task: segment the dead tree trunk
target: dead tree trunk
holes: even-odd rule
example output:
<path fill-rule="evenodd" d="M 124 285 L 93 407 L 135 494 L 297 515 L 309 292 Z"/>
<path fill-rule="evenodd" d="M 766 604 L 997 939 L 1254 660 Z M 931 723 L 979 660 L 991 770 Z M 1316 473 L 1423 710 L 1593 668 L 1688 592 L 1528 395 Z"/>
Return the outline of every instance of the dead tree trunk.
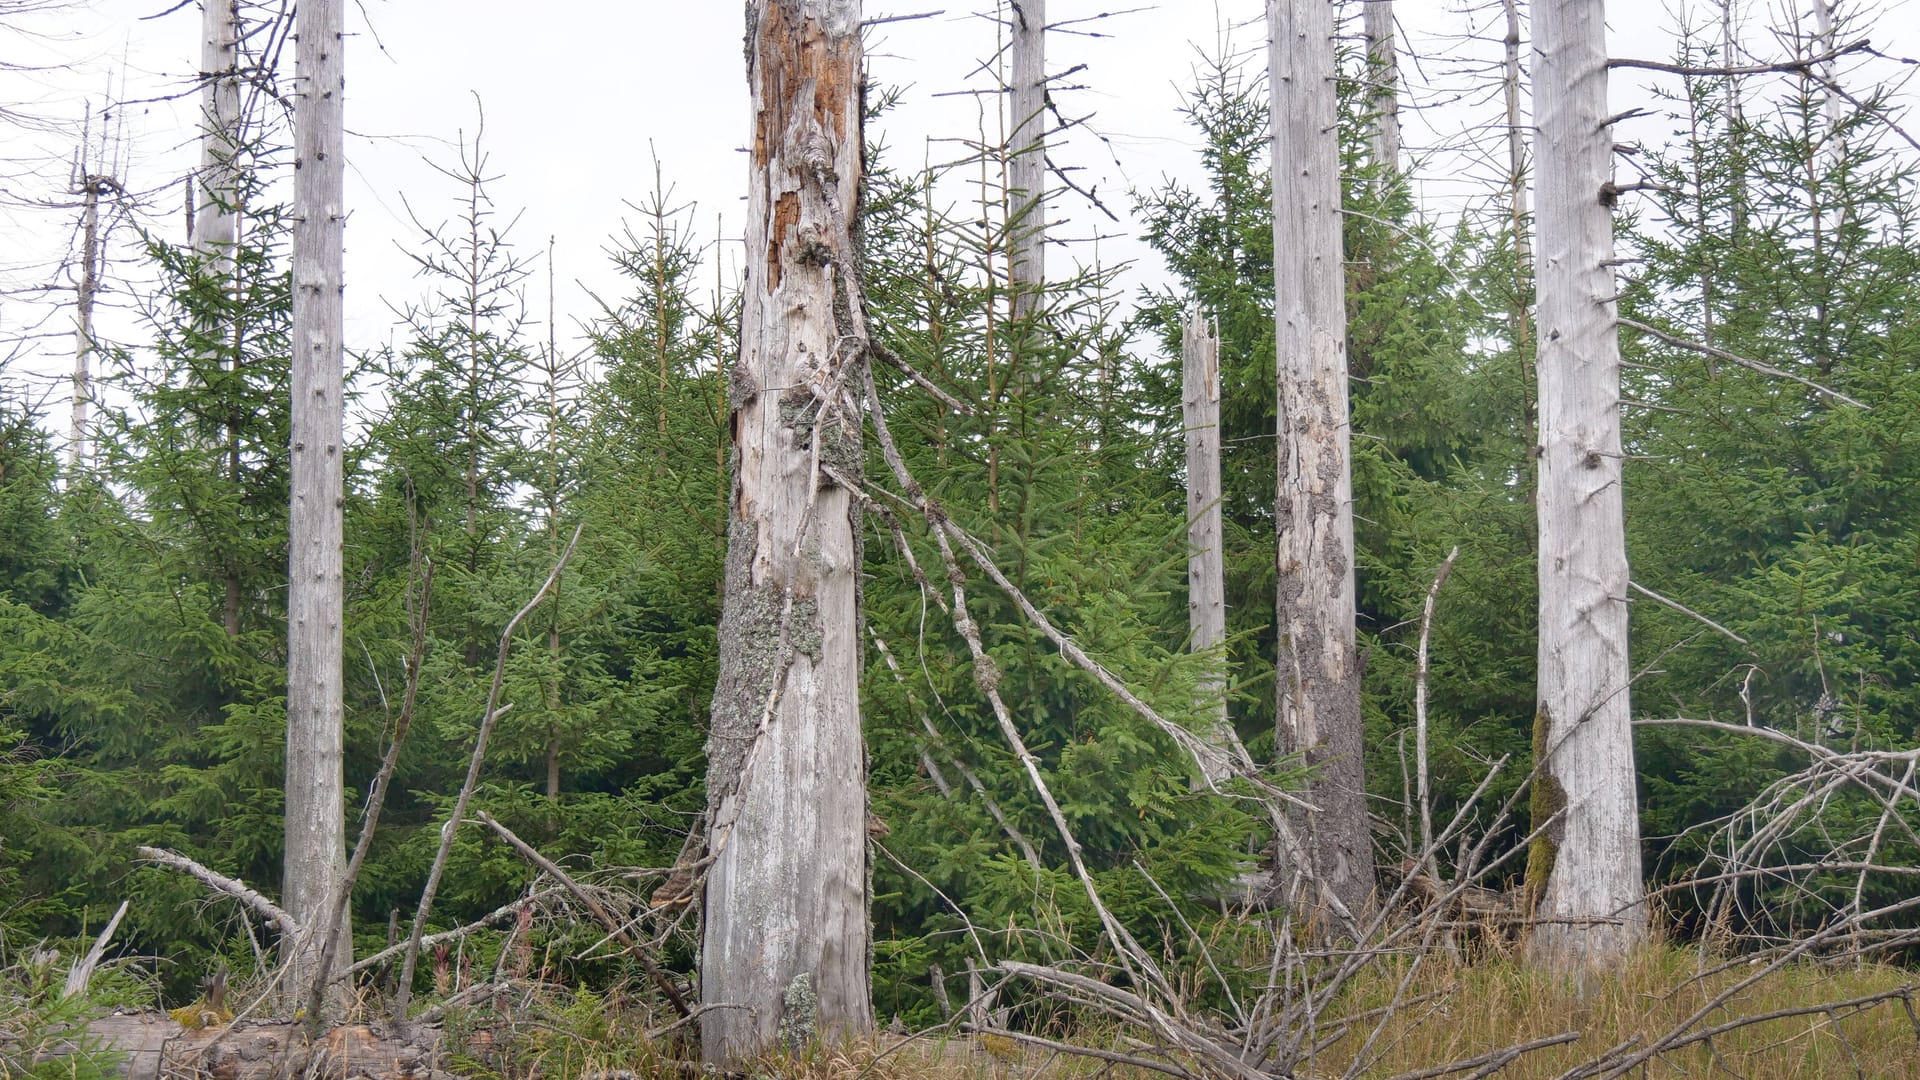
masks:
<path fill-rule="evenodd" d="M 1531 215 L 1527 188 L 1528 167 L 1523 110 L 1523 71 L 1521 63 L 1522 31 L 1518 0 L 1504 0 L 1506 36 L 1503 87 L 1507 121 L 1508 171 L 1508 206 L 1513 257 L 1513 276 L 1509 312 L 1509 333 L 1520 368 L 1522 395 L 1522 418 L 1528 447 L 1536 444 L 1532 363 L 1529 357 L 1531 346 L 1531 273 L 1533 254 L 1529 234 Z"/>
<path fill-rule="evenodd" d="M 1364 31 L 1366 39 L 1374 109 L 1373 153 L 1382 187 L 1392 187 L 1400 177 L 1401 133 L 1399 114 L 1397 58 L 1392 0 L 1369 0 L 1364 6 Z"/>
<path fill-rule="evenodd" d="M 1012 267 L 1015 318 L 1033 315 L 1038 290 L 1045 280 L 1046 91 L 1045 56 L 1046 0 L 1010 0 L 1012 19 L 1011 131 L 1009 138 L 1009 185 L 1011 189 Z"/>
<path fill-rule="evenodd" d="M 238 74 L 239 9 L 237 0 L 202 0 L 202 24 L 200 165 L 190 188 L 191 245 L 202 261 L 202 274 L 219 282 L 223 294 L 232 289 L 234 270 L 233 250 L 238 238 L 240 191 L 235 159 L 241 148 L 240 93 Z M 224 571 L 223 624 L 229 638 L 237 637 L 241 629 L 242 584 L 237 567 L 230 565 Z M 238 325 L 224 328 L 208 317 L 199 328 L 204 340 L 233 342 L 230 361 L 236 372 L 241 362 Z M 229 424 L 226 440 L 228 482 L 239 485 L 241 468 L 238 434 Z"/>
<path fill-rule="evenodd" d="M 1374 877 L 1364 786 L 1355 595 L 1341 199 L 1336 109 L 1334 0 L 1269 0 L 1278 381 L 1277 618 L 1278 743 L 1283 752 L 1303 754 L 1316 769 L 1310 799 L 1320 810 L 1309 821 L 1312 869 L 1356 915 L 1369 905 Z"/>
<path fill-rule="evenodd" d="M 342 351 L 343 229 L 343 10 L 340 0 L 303 0 L 298 16 L 295 185 L 294 189 L 291 474 L 288 617 L 287 743 L 283 904 L 303 927 L 328 926 L 345 865 L 343 750 L 343 355 Z M 289 950 L 285 990 L 298 1002 L 313 980 L 321 943 L 304 934 Z M 342 918 L 334 956 L 337 966 L 352 963 L 348 920 Z"/>
<path fill-rule="evenodd" d="M 863 176 L 861 4 L 856 0 L 753 0 L 748 7 L 749 76 L 754 122 L 740 356 L 729 381 L 734 461 L 729 543 L 719 637 L 720 665 L 708 745 L 710 830 L 701 975 L 702 1001 L 719 1007 L 702 1018 L 703 1056 L 728 1070 L 766 1050 L 871 1033 L 865 761 L 858 696 L 860 667 L 858 506 L 843 483 L 856 481 L 861 472 L 861 363 L 850 310 L 859 255 L 853 234 Z"/>
<path fill-rule="evenodd" d="M 99 199 L 110 180 L 87 171 L 88 148 L 83 144 L 77 176 L 82 203 L 80 273 L 76 288 L 75 331 L 75 362 L 72 384 L 71 429 L 69 448 L 71 470 L 76 478 L 86 469 L 89 459 L 88 434 L 91 393 L 91 359 L 94 341 L 93 314 L 98 287 L 100 263 L 99 220 Z"/>
<path fill-rule="evenodd" d="M 238 186 L 234 160 L 239 148 L 240 90 L 237 71 L 239 13 L 237 0 L 203 0 L 202 20 L 200 165 L 195 178 L 192 245 L 196 252 L 208 260 L 224 280 L 231 263 L 231 249 L 237 238 L 237 214 Z"/>
<path fill-rule="evenodd" d="M 1536 721 L 1535 828 L 1552 821 L 1538 839 L 1528 867 L 1529 888 L 1538 898 L 1530 955 L 1553 970 L 1576 971 L 1617 962 L 1646 937 L 1629 698 L 1627 585 L 1622 489 L 1622 448 L 1618 406 L 1620 365 L 1612 270 L 1611 126 L 1607 122 L 1607 61 L 1603 5 L 1592 0 L 1549 0 L 1535 8 L 1538 202 L 1538 373 L 1540 390 L 1538 715 Z"/>
<path fill-rule="evenodd" d="M 1195 654 L 1214 652 L 1219 667 L 1201 683 L 1201 693 L 1211 709 L 1209 740 L 1223 749 L 1229 746 L 1223 650 L 1226 637 L 1221 479 L 1219 342 L 1217 330 L 1208 319 L 1196 313 L 1188 318 L 1183 329 L 1183 424 L 1186 440 L 1190 649 Z M 1229 778 L 1224 767 L 1219 774 L 1200 777 L 1211 787 Z"/>

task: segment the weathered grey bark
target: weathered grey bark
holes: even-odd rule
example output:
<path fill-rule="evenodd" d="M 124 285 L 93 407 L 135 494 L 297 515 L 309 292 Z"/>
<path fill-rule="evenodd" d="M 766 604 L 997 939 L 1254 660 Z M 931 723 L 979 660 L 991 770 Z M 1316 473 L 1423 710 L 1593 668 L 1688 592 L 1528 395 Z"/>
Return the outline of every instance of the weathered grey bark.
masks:
<path fill-rule="evenodd" d="M 1829 184 L 1836 183 L 1847 165 L 1848 149 L 1845 127 L 1845 111 L 1839 95 L 1831 88 L 1836 79 L 1836 62 L 1828 60 L 1818 66 L 1818 75 L 1823 84 L 1821 114 L 1826 127 L 1817 141 L 1822 151 L 1820 164 L 1809 161 L 1810 187 L 1819 192 L 1812 207 L 1815 245 L 1818 252 L 1824 240 L 1845 227 L 1848 209 L 1844 199 L 1827 193 Z M 1832 0 L 1809 0 L 1815 27 L 1814 39 L 1808 44 L 1810 52 L 1830 53 L 1838 46 Z M 1824 329 L 1827 320 L 1827 305 L 1821 304 L 1817 313 Z M 1823 220 L 1830 211 L 1831 220 Z"/>
<path fill-rule="evenodd" d="M 1373 866 L 1363 776 L 1359 662 L 1357 656 L 1344 283 L 1335 81 L 1334 0 L 1269 0 L 1278 379 L 1277 626 L 1278 741 L 1282 752 L 1303 754 L 1316 769 L 1310 799 L 1320 810 L 1308 820 L 1313 870 L 1355 914 L 1367 909 L 1373 890 Z"/>
<path fill-rule="evenodd" d="M 203 274 L 222 283 L 223 291 L 231 287 L 234 270 L 233 249 L 238 237 L 240 191 L 235 159 L 242 142 L 238 64 L 238 42 L 241 32 L 238 0 L 202 0 L 202 24 L 200 165 L 189 187 L 190 244 L 203 261 Z M 238 636 L 241 629 L 242 586 L 237 569 L 229 565 L 224 574 L 223 624 L 230 639 Z M 229 426 L 226 443 L 228 481 L 239 484 L 241 468 L 238 434 Z M 218 340 L 223 329 L 209 317 L 198 328 L 207 340 Z M 228 336 L 236 339 L 230 362 L 239 365 L 238 325 L 227 328 Z"/>
<path fill-rule="evenodd" d="M 105 180 L 87 171 L 86 148 L 83 144 L 78 177 L 82 202 L 80 277 L 76 287 L 75 331 L 75 363 L 72 384 L 72 404 L 69 452 L 71 468 L 76 475 L 85 469 L 89 460 L 88 431 L 91 396 L 91 358 L 94 340 L 93 313 L 98 287 L 100 256 L 99 231 L 99 199 Z"/>
<path fill-rule="evenodd" d="M 1229 746 L 1223 651 L 1226 638 L 1220 431 L 1219 331 L 1212 321 L 1197 313 L 1190 315 L 1183 326 L 1183 424 L 1186 442 L 1190 648 L 1195 654 L 1214 652 L 1221 666 L 1201 682 L 1202 697 L 1209 701 L 1208 740 L 1224 749 Z M 1212 787 L 1232 776 L 1224 757 L 1200 779 Z"/>
<path fill-rule="evenodd" d="M 238 183 L 234 161 L 240 146 L 240 91 L 238 69 L 239 6 L 237 0 L 203 0 L 202 13 L 200 166 L 195 178 L 191 244 L 196 252 L 213 261 L 212 270 L 224 280 L 230 273 L 232 248 L 238 232 Z"/>
<path fill-rule="evenodd" d="M 1536 444 L 1533 378 L 1529 356 L 1532 332 L 1530 275 L 1534 258 L 1529 234 L 1531 214 L 1528 192 L 1527 130 L 1523 111 L 1523 72 L 1521 62 L 1522 31 L 1518 0 L 1504 0 L 1506 34 L 1503 88 L 1507 121 L 1509 223 L 1513 254 L 1513 277 L 1509 316 L 1510 339 L 1521 370 L 1522 409 L 1528 447 Z"/>
<path fill-rule="evenodd" d="M 1367 45 L 1375 117 L 1372 141 L 1374 159 L 1380 170 L 1380 183 L 1390 185 L 1400 176 L 1401 132 L 1399 113 L 1397 57 L 1392 0 L 1367 0 L 1364 4 L 1364 29 Z"/>
<path fill-rule="evenodd" d="M 1608 123 L 1604 5 L 1594 0 L 1547 0 L 1534 9 L 1539 65 L 1535 72 L 1539 346 L 1537 368 L 1540 382 L 1538 716 L 1536 723 L 1535 826 L 1551 821 L 1528 863 L 1529 890 L 1539 898 L 1528 954 L 1551 969 L 1575 972 L 1619 961 L 1647 936 L 1629 701 L 1627 563 L 1624 535 L 1619 389 L 1620 362 L 1612 270 L 1611 128 Z"/>
<path fill-rule="evenodd" d="M 860 552 L 857 503 L 831 477 L 856 478 L 861 470 L 860 364 L 846 284 L 860 256 L 853 236 L 863 175 L 861 6 L 858 0 L 754 0 L 747 7 L 748 72 L 754 116 L 741 347 L 729 384 L 734 456 L 729 544 L 719 636 L 720 662 L 708 748 L 710 832 L 700 990 L 704 1004 L 725 1005 L 702 1018 L 703 1056 L 726 1069 L 776 1046 L 864 1036 L 872 1031 L 864 746 L 858 697 L 861 650 L 858 621 Z"/>
<path fill-rule="evenodd" d="M 1046 90 L 1045 55 L 1046 0 L 1009 0 L 1012 13 L 1011 129 L 1008 141 L 1013 238 L 1012 270 L 1015 318 L 1024 318 L 1033 314 L 1038 289 L 1045 281 Z"/>
<path fill-rule="evenodd" d="M 291 488 L 288 599 L 287 744 L 283 905 L 303 927 L 324 927 L 346 868 L 343 771 L 343 373 L 342 332 L 343 248 L 343 24 L 341 0 L 303 0 L 297 18 L 292 346 Z M 299 1002 L 313 979 L 321 942 L 302 936 L 286 957 L 292 968 L 282 986 Z M 333 963 L 352 963 L 349 919 L 340 919 Z"/>

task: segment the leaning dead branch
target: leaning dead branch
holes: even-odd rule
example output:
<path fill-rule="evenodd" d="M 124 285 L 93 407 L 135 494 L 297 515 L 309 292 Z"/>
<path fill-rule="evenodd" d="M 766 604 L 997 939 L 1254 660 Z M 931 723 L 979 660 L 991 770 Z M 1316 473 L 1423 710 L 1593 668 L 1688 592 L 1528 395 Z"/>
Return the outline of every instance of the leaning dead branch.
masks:
<path fill-rule="evenodd" d="M 136 847 L 136 853 L 144 860 L 189 874 L 215 892 L 230 897 L 256 913 L 275 928 L 285 939 L 297 938 L 303 928 L 290 914 L 241 881 L 216 873 L 190 858 L 168 850 L 146 846 Z"/>
<path fill-rule="evenodd" d="M 1038 853 L 1024 834 L 1006 815 L 996 799 L 987 790 L 975 771 L 956 757 L 951 760 L 969 786 L 982 801 L 989 814 L 1007 835 L 1035 871 L 1044 869 Z M 906 681 L 892 652 L 877 634 L 871 638 L 897 683 L 905 687 Z M 944 748 L 944 740 L 924 709 L 917 709 L 919 721 L 929 740 L 930 748 Z M 951 797 L 951 786 L 945 782 L 943 773 L 927 752 L 922 752 L 923 763 L 944 795 Z"/>
<path fill-rule="evenodd" d="M 1426 872 L 1437 878 L 1439 871 L 1432 847 L 1432 831 L 1428 741 L 1428 678 L 1431 631 L 1438 596 L 1459 554 L 1459 546 L 1454 546 L 1440 566 L 1426 594 L 1420 624 L 1415 679 L 1415 703 L 1417 792 L 1421 848 L 1427 852 Z"/>
<path fill-rule="evenodd" d="M 507 663 L 516 629 L 545 599 L 555 588 L 585 527 L 583 522 L 577 526 L 550 573 L 532 597 L 508 622 L 501 635 L 488 699 L 482 714 L 466 777 L 458 794 L 448 821 L 441 831 L 440 843 L 417 908 L 393 1003 L 394 1017 L 404 1022 L 422 941 L 435 896 L 449 859 L 459 824 L 465 817 L 468 804 L 477 785 L 491 731 L 498 718 L 510 707 L 500 703 Z"/>

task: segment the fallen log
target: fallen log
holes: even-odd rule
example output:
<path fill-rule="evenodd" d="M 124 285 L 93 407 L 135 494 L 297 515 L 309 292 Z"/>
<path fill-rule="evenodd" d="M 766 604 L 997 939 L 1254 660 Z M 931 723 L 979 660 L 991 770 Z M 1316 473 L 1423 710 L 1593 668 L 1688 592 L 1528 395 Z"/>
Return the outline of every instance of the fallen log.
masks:
<path fill-rule="evenodd" d="M 88 1050 L 111 1053 L 122 1060 L 121 1073 L 128 1080 L 276 1080 L 286 1077 L 308 1077 L 314 1080 L 345 1080 L 350 1077 L 378 1080 L 457 1080 L 441 1065 L 439 1029 L 415 1023 L 406 1038 L 384 1025 L 348 1024 L 329 1028 L 310 1041 L 301 1023 L 283 1020 L 246 1020 L 189 1030 L 167 1013 L 120 1013 L 99 1018 L 87 1024 Z"/>

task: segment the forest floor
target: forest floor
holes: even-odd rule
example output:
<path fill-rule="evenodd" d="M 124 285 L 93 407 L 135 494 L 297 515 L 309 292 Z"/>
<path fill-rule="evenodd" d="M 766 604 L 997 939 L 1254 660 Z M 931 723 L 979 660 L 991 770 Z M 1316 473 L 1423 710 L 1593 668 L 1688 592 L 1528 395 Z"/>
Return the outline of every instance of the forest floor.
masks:
<path fill-rule="evenodd" d="M 1632 1040 L 1643 1049 L 1677 1035 L 1697 1040 L 1659 1054 L 1626 1074 L 1636 1078 L 1708 1077 L 1771 1080 L 1822 1078 L 1920 1079 L 1920 972 L 1880 963 L 1799 961 L 1762 976 L 1765 963 L 1748 959 L 1721 960 L 1688 946 L 1648 949 L 1614 976 L 1581 987 L 1540 974 L 1505 953 L 1468 961 L 1433 953 L 1409 973 L 1410 960 L 1382 960 L 1351 986 L 1335 1011 L 1350 1016 L 1378 1008 L 1388 1015 L 1378 1028 L 1359 1024 L 1332 1042 L 1300 1077 L 1404 1077 L 1520 1044 L 1578 1031 L 1578 1038 L 1518 1056 L 1498 1070 L 1462 1069 L 1452 1076 L 1493 1075 L 1521 1080 L 1558 1078 Z M 1160 1075 L 995 1036 L 952 1035 L 942 1029 L 909 1038 L 883 1035 L 875 1046 L 815 1051 L 800 1058 L 770 1061 L 760 1075 L 830 1080 L 991 1080 Z M 539 1075 L 644 1080 L 684 1077 L 688 1068 L 652 1047 L 622 1045 L 617 1036 L 565 1045 L 552 1039 L 553 1025 L 526 1038 L 495 1025 L 466 1031 L 456 1018 L 448 1027 L 450 1071 L 497 1080 Z M 1044 1033 L 1048 1038 L 1107 1050 L 1139 1052 L 1112 1032 L 1055 1029 Z M 602 1034 L 596 999 L 565 1010 Z M 1361 1070 L 1351 1071 L 1357 1054 L 1367 1058 Z"/>
<path fill-rule="evenodd" d="M 1715 960 L 1693 948 L 1650 949 L 1615 975 L 1578 987 L 1532 970 L 1499 953 L 1465 962 L 1437 952 L 1416 965 L 1409 959 L 1384 959 L 1351 985 L 1332 1013 L 1386 1017 L 1313 1035 L 1324 1048 L 1297 1077 L 1438 1077 L 1434 1067 L 1572 1033 L 1578 1037 L 1521 1054 L 1495 1069 L 1490 1062 L 1445 1074 L 1547 1080 L 1568 1075 L 1630 1042 L 1640 1049 L 1691 1038 L 1626 1071 L 1632 1078 L 1920 1078 L 1920 972 L 1890 965 L 1801 961 L 1766 974 L 1760 960 Z M 396 1042 L 380 1025 L 343 1027 L 330 1035 L 330 1058 L 348 1063 L 348 1075 L 436 1080 L 680 1080 L 701 1075 L 683 1029 L 667 1041 L 644 1039 L 647 1017 L 620 997 L 547 984 L 509 1006 L 504 1000 L 448 1013 L 443 1026 L 415 1030 L 411 1045 Z M 1160 1075 L 995 1035 L 965 1036 L 939 1029 L 915 1036 L 883 1035 L 871 1046 L 812 1050 L 796 1058 L 770 1059 L 754 1075 L 829 1080 L 991 1080 Z M 262 1047 L 289 1047 L 290 1024 L 243 1021 L 229 1031 L 184 1031 L 165 1013 L 95 1019 L 96 1044 L 123 1050 L 114 1072 L 144 1080 L 190 1075 L 255 1080 L 282 1074 Z M 1141 1053 L 1114 1031 L 1055 1029 L 1046 1038 L 1112 1052 Z M 103 1075 L 43 1060 L 23 1072 L 38 1078 Z M 1 1053 L 0 1080 L 17 1075 Z"/>

